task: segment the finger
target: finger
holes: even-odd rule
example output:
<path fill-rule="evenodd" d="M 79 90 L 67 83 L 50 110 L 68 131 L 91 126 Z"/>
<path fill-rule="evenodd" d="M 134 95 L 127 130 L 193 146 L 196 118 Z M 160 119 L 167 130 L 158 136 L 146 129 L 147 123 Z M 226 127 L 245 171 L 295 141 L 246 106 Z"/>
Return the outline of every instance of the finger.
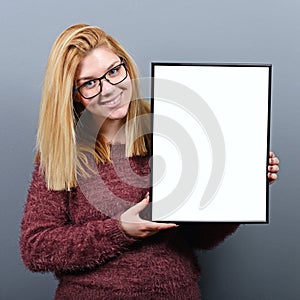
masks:
<path fill-rule="evenodd" d="M 280 162 L 278 158 L 279 157 L 272 157 L 274 158 L 269 158 L 269 164 L 272 165 L 278 165 Z"/>
<path fill-rule="evenodd" d="M 164 226 L 159 226 L 159 230 L 165 230 L 178 227 L 180 226 L 176 224 L 171 223 L 173 224 L 168 224 L 170 223 L 166 224 L 162 225 Z"/>
<path fill-rule="evenodd" d="M 270 151 L 269 154 L 269 158 L 271 158 L 275 157 L 275 156 L 274 152 Z"/>
<path fill-rule="evenodd" d="M 145 221 L 143 225 L 143 231 L 152 231 L 152 230 L 156 231 L 178 227 L 178 225 L 174 223 L 160 223 L 149 221 Z"/>
<path fill-rule="evenodd" d="M 278 178 L 277 174 L 273 173 L 268 173 L 268 179 L 272 180 L 276 180 Z"/>
<path fill-rule="evenodd" d="M 268 171 L 274 173 L 280 172 L 279 171 L 279 166 L 277 165 L 269 165 L 268 167 Z"/>

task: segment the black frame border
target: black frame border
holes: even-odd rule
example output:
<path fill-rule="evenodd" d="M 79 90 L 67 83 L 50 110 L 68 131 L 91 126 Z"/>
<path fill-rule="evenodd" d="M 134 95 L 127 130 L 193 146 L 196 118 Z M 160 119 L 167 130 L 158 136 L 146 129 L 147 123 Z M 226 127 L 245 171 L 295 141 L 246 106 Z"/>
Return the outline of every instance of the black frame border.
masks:
<path fill-rule="evenodd" d="M 237 63 L 225 63 L 193 62 L 151 62 L 151 126 L 151 140 L 150 157 L 154 156 L 153 155 L 153 134 L 154 112 L 154 90 L 155 68 L 157 66 L 196 66 L 219 67 L 267 67 L 269 71 L 268 90 L 268 97 L 267 136 L 267 142 L 266 165 L 266 221 L 200 221 L 176 221 L 176 223 L 181 224 L 213 223 L 214 224 L 225 224 L 229 223 L 238 224 L 269 224 L 270 220 L 270 213 L 269 215 L 270 203 L 269 205 L 270 199 L 269 182 L 267 177 L 268 171 L 268 166 L 270 147 L 271 123 L 272 82 L 273 65 L 270 63 L 245 63 L 241 62 Z M 150 177 L 151 182 L 150 191 L 150 202 L 152 202 L 153 189 L 152 183 L 153 183 L 152 171 Z M 170 221 L 154 221 L 159 223 L 172 222 Z M 151 160 L 151 170 L 153 170 L 153 160 Z M 152 203 L 151 204 L 151 220 L 152 218 Z"/>

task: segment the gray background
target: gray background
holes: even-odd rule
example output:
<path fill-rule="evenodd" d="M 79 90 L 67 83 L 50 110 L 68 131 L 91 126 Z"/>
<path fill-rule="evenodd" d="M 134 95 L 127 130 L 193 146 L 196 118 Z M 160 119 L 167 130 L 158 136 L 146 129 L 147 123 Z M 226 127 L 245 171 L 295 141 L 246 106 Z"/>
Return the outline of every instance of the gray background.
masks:
<path fill-rule="evenodd" d="M 58 34 L 71 24 L 83 22 L 100 26 L 118 40 L 134 57 L 143 76 L 150 76 L 150 61 L 233 62 L 260 62 L 273 64 L 273 84 L 271 146 L 281 160 L 280 180 L 271 188 L 270 225 L 243 225 L 236 234 L 214 250 L 200 254 L 199 258 L 203 269 L 203 277 L 200 283 L 204 300 L 234 299 L 299 299 L 300 289 L 299 271 L 300 267 L 300 238 L 299 234 L 300 216 L 299 189 L 300 185 L 298 152 L 300 144 L 299 137 L 300 120 L 299 116 L 300 14 L 300 0 L 275 0 L 206 0 L 180 1 L 176 0 L 86 1 L 71 0 L 33 1 L 11 1 L 1 2 L 0 19 L 1 52 L 0 59 L 1 108 L 0 113 L 1 151 L 0 155 L 1 165 L 0 256 L 0 298 L 5 300 L 16 299 L 53 299 L 56 282 L 51 274 L 33 274 L 25 269 L 20 259 L 18 245 L 19 227 L 31 175 L 42 82 L 46 63 L 50 48 Z M 244 159 L 245 171 L 242 175 L 247 181 L 247 157 Z"/>

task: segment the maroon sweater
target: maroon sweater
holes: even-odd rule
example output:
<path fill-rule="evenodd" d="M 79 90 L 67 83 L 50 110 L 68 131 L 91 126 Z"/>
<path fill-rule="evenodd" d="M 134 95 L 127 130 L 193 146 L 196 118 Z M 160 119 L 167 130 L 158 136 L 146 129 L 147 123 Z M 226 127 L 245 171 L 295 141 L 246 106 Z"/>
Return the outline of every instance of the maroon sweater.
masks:
<path fill-rule="evenodd" d="M 200 299 L 198 284 L 200 270 L 193 249 L 207 249 L 215 246 L 236 230 L 237 224 L 213 224 L 181 225 L 177 228 L 163 231 L 145 239 L 137 239 L 126 235 L 119 227 L 118 216 L 129 207 L 143 199 L 148 189 L 144 183 L 149 180 L 149 157 L 134 157 L 127 160 L 122 154 L 125 148 L 117 146 L 119 154 L 114 159 L 114 164 L 108 163 L 97 166 L 100 175 L 87 182 L 80 184 L 70 192 L 64 191 L 51 191 L 46 188 L 44 178 L 39 172 L 38 163 L 35 167 L 22 221 L 20 245 L 22 259 L 29 270 L 39 272 L 53 271 L 60 282 L 54 298 L 58 300 L 131 299 L 189 299 L 193 300 Z M 103 190 L 103 182 L 106 186 Z"/>

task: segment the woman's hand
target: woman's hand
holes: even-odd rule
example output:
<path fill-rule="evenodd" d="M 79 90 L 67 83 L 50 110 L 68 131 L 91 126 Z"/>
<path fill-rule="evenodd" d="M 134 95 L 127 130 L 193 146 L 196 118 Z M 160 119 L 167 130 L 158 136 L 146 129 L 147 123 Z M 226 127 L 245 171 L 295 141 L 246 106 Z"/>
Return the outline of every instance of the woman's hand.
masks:
<path fill-rule="evenodd" d="M 268 172 L 267 176 L 270 184 L 274 183 L 277 179 L 278 178 L 277 174 L 279 171 L 279 160 L 273 152 L 270 152 L 269 155 L 269 159 Z"/>
<path fill-rule="evenodd" d="M 145 238 L 153 235 L 162 230 L 173 228 L 179 226 L 173 223 L 158 223 L 145 220 L 141 218 L 139 214 L 142 210 L 146 208 L 149 203 L 149 194 L 147 194 L 145 198 L 140 202 L 130 208 L 121 215 L 120 220 L 120 226 L 125 233 L 130 236 L 137 238 Z"/>

